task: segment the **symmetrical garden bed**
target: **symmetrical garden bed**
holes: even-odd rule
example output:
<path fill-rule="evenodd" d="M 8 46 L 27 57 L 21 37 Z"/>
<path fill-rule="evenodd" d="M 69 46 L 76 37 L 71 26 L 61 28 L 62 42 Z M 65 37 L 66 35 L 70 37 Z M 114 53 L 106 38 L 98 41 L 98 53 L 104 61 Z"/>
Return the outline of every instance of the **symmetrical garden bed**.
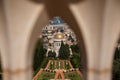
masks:
<path fill-rule="evenodd" d="M 39 76 L 37 80 L 47 80 L 54 79 L 55 73 L 47 72 L 43 71 L 41 75 Z"/>
<path fill-rule="evenodd" d="M 72 65 L 69 60 L 49 60 L 46 68 L 40 70 L 42 70 L 42 73 L 38 74 L 38 77 L 34 80 L 54 80 L 56 74 L 56 70 L 62 70 L 63 72 L 63 73 L 65 80 L 83 80 L 81 78 L 81 74 L 77 72 L 79 71 L 80 72 L 78 68 L 73 68 Z"/>

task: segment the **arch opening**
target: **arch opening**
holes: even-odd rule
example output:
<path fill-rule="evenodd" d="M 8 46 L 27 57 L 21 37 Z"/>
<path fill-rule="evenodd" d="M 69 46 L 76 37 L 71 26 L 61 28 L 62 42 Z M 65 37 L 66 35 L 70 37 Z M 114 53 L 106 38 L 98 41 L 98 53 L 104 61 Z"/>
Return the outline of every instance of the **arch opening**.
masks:
<path fill-rule="evenodd" d="M 77 36 L 77 40 L 78 39 L 80 43 L 78 43 L 81 50 L 82 64 L 84 68 L 85 69 L 83 73 L 85 77 L 86 80 L 87 78 L 87 72 L 86 74 L 87 70 L 87 58 L 85 46 L 84 40 L 82 35 L 82 31 L 80 29 L 80 24 L 79 26 L 73 14 L 72 13 L 72 12 L 69 7 L 69 5 L 70 1 L 61 0 L 59 1 L 53 0 L 53 2 L 52 2 L 49 0 L 48 0 L 45 5 L 46 5 L 46 9 L 49 19 L 50 19 L 55 16 L 59 16 L 64 20 L 65 20 L 68 25 L 69 23 L 70 28 L 74 31 Z M 81 1 L 82 3 L 82 0 L 78 0 Z"/>
<path fill-rule="evenodd" d="M 69 8 L 69 4 L 68 4 L 69 2 L 63 0 L 59 1 L 54 1 L 56 0 L 52 1 L 55 3 L 53 3 L 48 0 L 47 2 L 46 0 L 45 7 L 45 8 L 38 18 L 38 20 L 37 20 L 32 32 L 30 36 L 30 40 L 28 44 L 29 45 L 28 50 L 29 55 L 28 58 L 26 58 L 28 62 L 26 63 L 33 64 L 31 63 L 33 59 L 33 55 L 35 48 L 35 44 L 37 41 L 37 37 L 35 36 L 38 36 L 40 31 L 42 28 L 43 27 L 49 22 L 49 20 L 55 16 L 60 16 L 65 22 L 69 24 L 70 28 L 74 31 L 77 36 L 77 38 L 79 41 L 78 45 L 79 45 L 80 50 L 81 48 L 81 63 L 83 66 L 83 75 L 86 80 L 87 78 L 87 57 L 85 47 L 84 41 L 81 30 L 80 29 L 79 25 L 78 25 L 76 20 L 71 11 Z M 57 8 L 54 7 L 57 6 Z M 61 5 L 62 3 L 62 7 Z"/>
<path fill-rule="evenodd" d="M 33 69 L 34 67 L 34 77 L 33 79 L 35 80 L 39 78 L 42 79 L 48 79 L 43 75 L 48 75 L 48 78 L 53 78 L 54 79 L 56 75 L 58 70 L 60 70 L 64 72 L 64 74 L 61 73 L 61 75 L 64 75 L 64 78 L 72 79 L 73 78 L 77 78 L 75 79 L 79 80 L 84 76 L 82 76 L 84 69 L 83 64 L 80 62 L 82 61 L 81 52 L 83 50 L 81 50 L 79 45 L 80 41 L 75 37 L 77 37 L 73 31 L 69 28 L 69 24 L 65 23 L 64 22 L 60 17 L 53 17 L 53 19 L 49 21 L 49 24 L 48 24 L 43 28 L 38 37 L 39 39 L 36 45 L 35 51 L 34 54 Z M 61 79 L 62 79 L 62 76 L 61 78 L 60 75 L 56 78 Z M 73 75 L 75 76 L 71 77 L 69 77 Z M 74 74 L 78 74 L 77 76 Z M 80 77 L 78 76 L 79 74 L 80 76 Z M 82 70 L 82 74 L 81 72 Z"/>

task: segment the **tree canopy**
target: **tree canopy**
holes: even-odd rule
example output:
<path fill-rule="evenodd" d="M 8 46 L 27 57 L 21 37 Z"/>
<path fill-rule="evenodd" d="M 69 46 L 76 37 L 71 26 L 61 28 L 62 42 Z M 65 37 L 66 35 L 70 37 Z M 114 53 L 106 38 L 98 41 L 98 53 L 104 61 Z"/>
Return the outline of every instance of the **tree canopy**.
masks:
<path fill-rule="evenodd" d="M 45 57 L 46 50 L 43 48 L 43 42 L 40 38 L 40 40 L 38 40 L 35 51 L 34 58 L 33 68 L 35 71 L 41 66 L 42 62 Z"/>
<path fill-rule="evenodd" d="M 53 52 L 51 51 L 48 52 L 48 57 L 53 58 L 55 58 L 56 54 L 53 50 Z"/>
<path fill-rule="evenodd" d="M 70 55 L 69 46 L 68 45 L 63 43 L 63 41 L 61 41 L 61 46 L 59 50 L 59 58 L 62 59 L 68 59 Z"/>

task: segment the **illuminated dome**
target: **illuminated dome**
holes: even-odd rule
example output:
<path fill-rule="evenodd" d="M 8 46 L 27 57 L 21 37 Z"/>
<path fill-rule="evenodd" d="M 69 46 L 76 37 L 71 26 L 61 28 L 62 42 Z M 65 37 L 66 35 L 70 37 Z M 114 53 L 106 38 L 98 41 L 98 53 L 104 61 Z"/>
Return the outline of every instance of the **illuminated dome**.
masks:
<path fill-rule="evenodd" d="M 64 39 L 65 37 L 63 33 L 56 33 L 58 34 L 54 35 L 54 38 L 57 39 Z"/>

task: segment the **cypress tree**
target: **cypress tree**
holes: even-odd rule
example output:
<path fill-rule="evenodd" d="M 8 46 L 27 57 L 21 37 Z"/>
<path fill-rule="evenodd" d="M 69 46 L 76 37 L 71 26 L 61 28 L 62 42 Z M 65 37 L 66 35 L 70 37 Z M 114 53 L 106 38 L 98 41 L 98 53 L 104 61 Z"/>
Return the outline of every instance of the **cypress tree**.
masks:
<path fill-rule="evenodd" d="M 49 51 L 48 53 L 48 57 L 53 58 L 55 58 L 56 54 L 55 52 Z"/>
<path fill-rule="evenodd" d="M 65 45 L 62 40 L 61 42 L 61 46 L 59 50 L 59 58 L 62 59 L 68 59 L 70 55 L 69 47 L 67 44 Z"/>
<path fill-rule="evenodd" d="M 120 47 L 118 50 L 118 55 L 120 60 Z"/>
<path fill-rule="evenodd" d="M 43 47 L 43 41 L 40 39 L 37 43 L 35 51 L 34 59 L 33 68 L 35 72 L 39 67 L 40 69 L 40 67 L 45 56 L 45 52 L 46 52 L 44 48 Z"/>
<path fill-rule="evenodd" d="M 114 58 L 115 60 L 119 58 L 119 53 L 120 53 L 118 48 L 116 48 L 115 53 L 115 57 Z"/>

